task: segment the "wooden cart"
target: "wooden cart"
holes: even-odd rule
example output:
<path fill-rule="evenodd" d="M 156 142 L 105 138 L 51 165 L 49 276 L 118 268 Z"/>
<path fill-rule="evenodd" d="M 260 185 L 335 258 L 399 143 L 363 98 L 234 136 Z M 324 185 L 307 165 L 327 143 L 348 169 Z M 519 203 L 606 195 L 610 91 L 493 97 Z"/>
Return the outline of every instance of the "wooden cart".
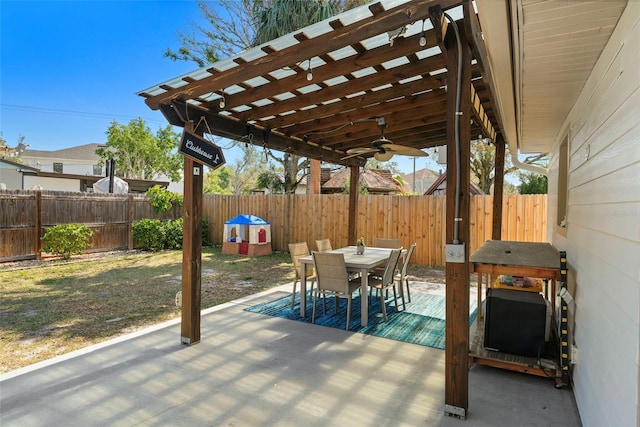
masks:
<path fill-rule="evenodd" d="M 560 334 L 558 334 L 556 314 L 556 285 L 559 280 L 566 287 L 566 255 L 557 251 L 554 247 L 547 243 L 516 242 L 510 241 L 496 241 L 492 240 L 484 243 L 470 258 L 472 271 L 478 274 L 478 316 L 470 330 L 470 365 L 476 363 L 555 379 L 556 387 L 562 387 L 568 383 L 568 358 L 567 319 L 565 303 L 562 302 Z M 551 304 L 552 310 L 551 347 L 544 357 L 529 357 L 487 350 L 484 346 L 485 317 L 482 311 L 482 296 L 485 284 L 491 288 L 493 277 L 505 275 L 541 278 L 548 280 L 543 295 Z"/>

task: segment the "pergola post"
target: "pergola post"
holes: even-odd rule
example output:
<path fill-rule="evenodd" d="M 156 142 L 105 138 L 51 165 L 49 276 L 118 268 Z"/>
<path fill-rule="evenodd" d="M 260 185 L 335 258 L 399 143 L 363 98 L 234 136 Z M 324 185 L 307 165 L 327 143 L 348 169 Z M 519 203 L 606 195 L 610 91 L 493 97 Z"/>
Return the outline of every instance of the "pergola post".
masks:
<path fill-rule="evenodd" d="M 468 408 L 469 326 L 469 246 L 470 241 L 469 214 L 470 199 L 469 195 L 470 177 L 470 132 L 471 106 L 470 99 L 471 77 L 471 61 L 470 48 L 462 34 L 462 51 L 459 51 L 454 31 L 450 28 L 444 41 L 446 47 L 447 67 L 447 146 L 446 244 L 454 243 L 454 225 L 458 227 L 458 242 L 464 246 L 464 255 L 455 260 L 447 254 L 446 271 L 446 324 L 445 383 L 445 414 L 465 418 Z M 458 145 L 455 137 L 456 119 L 459 119 L 459 132 Z M 462 56 L 462 70 L 458 66 L 458 55 Z M 455 211 L 456 197 L 459 207 L 459 213 Z M 457 96 L 459 96 L 459 111 L 456 111 Z M 459 150 L 459 164 L 456 158 L 456 150 Z M 460 194 L 456 194 L 456 187 L 459 183 Z M 460 83 L 458 85 L 458 74 L 461 70 Z M 461 93 L 456 94 L 458 86 Z"/>
<path fill-rule="evenodd" d="M 349 207 L 348 230 L 348 245 L 355 245 L 357 240 L 357 226 L 358 204 L 358 200 L 359 180 L 360 170 L 359 166 L 350 166 Z"/>
<path fill-rule="evenodd" d="M 316 159 L 310 159 L 309 174 L 307 182 L 308 186 L 308 194 L 321 194 L 321 161 Z"/>
<path fill-rule="evenodd" d="M 184 163 L 183 242 L 182 287 L 181 343 L 191 345 L 200 341 L 201 283 L 202 226 L 203 175 L 204 171 L 203 165 L 185 156 Z M 193 133 L 193 123 L 185 123 L 185 129 Z"/>
<path fill-rule="evenodd" d="M 505 154 L 505 142 L 501 134 L 497 134 L 495 145 L 496 149 L 495 156 L 495 173 L 494 184 L 493 207 L 492 230 L 492 240 L 501 240 L 502 219 L 504 176 Z"/>

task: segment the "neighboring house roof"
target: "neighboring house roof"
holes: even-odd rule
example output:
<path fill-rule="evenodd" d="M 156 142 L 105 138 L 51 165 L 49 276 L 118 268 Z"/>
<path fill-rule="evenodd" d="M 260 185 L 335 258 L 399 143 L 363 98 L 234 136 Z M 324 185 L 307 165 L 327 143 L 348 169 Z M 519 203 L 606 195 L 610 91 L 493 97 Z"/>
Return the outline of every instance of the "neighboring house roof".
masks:
<path fill-rule="evenodd" d="M 412 173 L 406 174 L 402 177 L 406 184 L 410 186 L 412 190 L 411 191 L 417 192 L 421 192 L 430 187 L 439 177 L 441 173 L 425 168 L 423 168 Z M 415 181 L 415 189 L 413 187 Z"/>
<path fill-rule="evenodd" d="M 98 148 L 104 145 L 104 144 L 91 143 L 78 146 L 57 150 L 25 150 L 22 156 L 29 157 L 46 157 L 61 158 L 73 160 L 100 160 L 100 157 L 95 152 Z"/>
<path fill-rule="evenodd" d="M 93 186 L 94 183 L 104 178 L 103 176 L 81 175 L 61 173 L 41 171 L 33 168 L 29 168 L 29 171 L 24 170 L 24 174 L 27 175 L 47 178 L 66 179 L 73 179 L 80 180 L 84 186 L 89 187 Z M 150 188 L 157 185 L 167 189 L 169 182 L 163 181 L 140 180 L 136 179 L 122 178 L 129 186 L 129 193 L 141 193 L 145 192 Z"/>
<path fill-rule="evenodd" d="M 430 188 L 425 191 L 424 195 L 442 195 L 446 194 L 446 172 L 444 172 L 432 185 Z M 484 195 L 485 193 L 474 183 L 470 181 L 470 195 Z"/>
<path fill-rule="evenodd" d="M 360 185 L 362 185 L 371 193 L 383 193 L 392 194 L 404 192 L 402 185 L 392 176 L 390 170 L 368 169 L 364 169 L 360 174 Z M 350 178 L 350 169 L 344 168 L 334 173 L 330 179 L 322 185 L 322 192 L 333 193 L 342 191 Z"/>
<path fill-rule="evenodd" d="M 0 167 L 5 166 L 7 166 L 13 168 L 18 168 L 22 170 L 23 171 L 30 171 L 37 172 L 39 169 L 29 166 L 25 165 L 21 163 L 9 160 L 4 158 L 0 158 Z"/>

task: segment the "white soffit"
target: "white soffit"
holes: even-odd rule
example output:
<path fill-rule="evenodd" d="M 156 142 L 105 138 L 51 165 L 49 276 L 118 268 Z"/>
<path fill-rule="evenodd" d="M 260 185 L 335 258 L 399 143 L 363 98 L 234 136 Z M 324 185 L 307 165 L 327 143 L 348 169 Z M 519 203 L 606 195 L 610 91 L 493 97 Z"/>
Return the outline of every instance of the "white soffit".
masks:
<path fill-rule="evenodd" d="M 547 152 L 552 149 L 555 140 L 570 110 L 575 102 L 627 4 L 627 0 L 589 1 L 563 1 L 517 0 L 512 6 L 512 18 L 514 43 L 516 114 L 518 124 L 519 148 L 523 153 Z"/>

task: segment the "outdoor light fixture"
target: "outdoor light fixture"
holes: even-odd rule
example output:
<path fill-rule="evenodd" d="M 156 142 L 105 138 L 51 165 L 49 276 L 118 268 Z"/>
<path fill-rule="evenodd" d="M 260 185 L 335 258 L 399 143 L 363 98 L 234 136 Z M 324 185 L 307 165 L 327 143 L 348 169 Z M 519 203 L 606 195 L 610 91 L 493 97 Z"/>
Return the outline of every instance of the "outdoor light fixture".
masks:
<path fill-rule="evenodd" d="M 422 29 L 421 36 L 419 42 L 420 46 L 424 47 L 426 44 L 427 43 L 426 36 L 424 28 L 425 22 L 427 20 L 423 20 L 422 25 Z"/>
<path fill-rule="evenodd" d="M 224 109 L 226 105 L 226 101 L 223 93 L 222 95 L 219 103 L 219 107 L 222 109 Z"/>
<path fill-rule="evenodd" d="M 310 58 L 308 61 L 308 67 L 306 77 L 308 81 L 312 81 L 313 77 L 312 71 L 311 60 Z"/>
<path fill-rule="evenodd" d="M 389 40 L 389 44 L 392 48 L 394 44 L 394 40 L 404 34 L 407 30 L 407 26 L 406 25 L 397 29 L 390 31 L 387 32 Z"/>

